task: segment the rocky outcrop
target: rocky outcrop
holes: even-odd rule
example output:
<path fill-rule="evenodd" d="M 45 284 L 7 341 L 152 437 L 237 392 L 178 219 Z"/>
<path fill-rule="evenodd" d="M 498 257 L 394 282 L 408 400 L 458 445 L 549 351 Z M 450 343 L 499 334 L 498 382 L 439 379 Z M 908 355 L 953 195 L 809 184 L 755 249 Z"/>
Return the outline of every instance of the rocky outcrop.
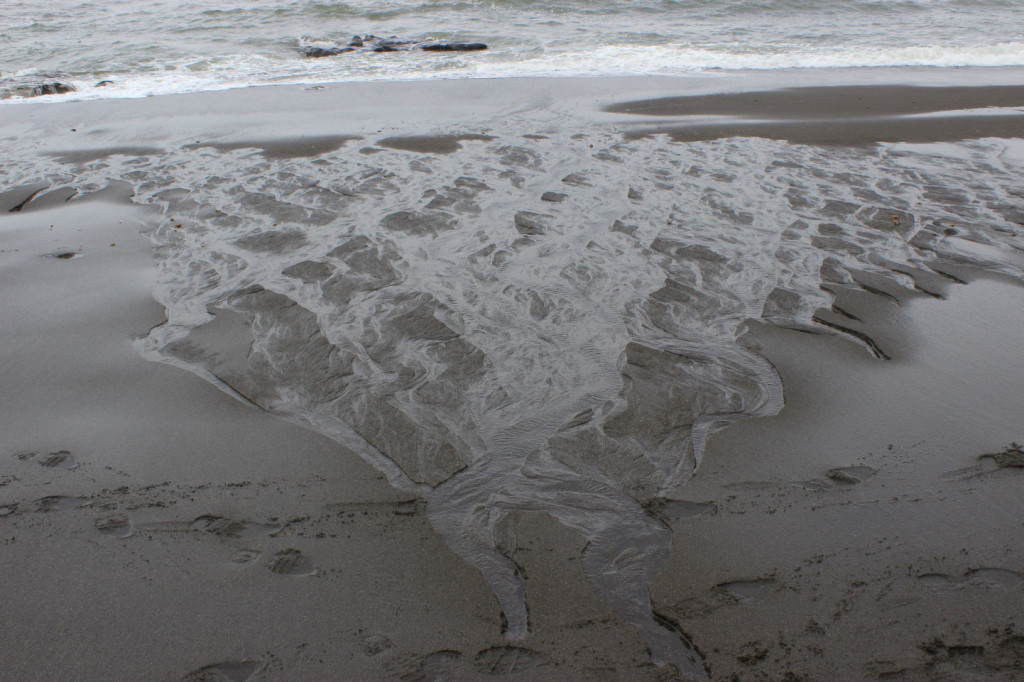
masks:
<path fill-rule="evenodd" d="M 300 49 L 307 58 L 319 58 L 335 56 L 355 52 L 371 52 L 376 53 L 420 50 L 428 52 L 458 52 L 479 51 L 488 49 L 488 45 L 481 43 L 449 42 L 415 41 L 405 40 L 393 36 L 386 38 L 381 38 L 371 35 L 360 36 L 356 35 L 344 46 L 321 47 L 317 46 L 304 46 Z"/>
<path fill-rule="evenodd" d="M 423 51 L 438 52 L 449 52 L 456 51 L 458 52 L 488 50 L 488 45 L 481 43 L 457 43 L 430 43 L 419 46 Z"/>
<path fill-rule="evenodd" d="M 68 93 L 76 90 L 75 86 L 57 79 L 61 77 L 55 74 L 47 75 L 0 79 L 0 99 L 7 99 L 13 97 L 32 97 Z"/>

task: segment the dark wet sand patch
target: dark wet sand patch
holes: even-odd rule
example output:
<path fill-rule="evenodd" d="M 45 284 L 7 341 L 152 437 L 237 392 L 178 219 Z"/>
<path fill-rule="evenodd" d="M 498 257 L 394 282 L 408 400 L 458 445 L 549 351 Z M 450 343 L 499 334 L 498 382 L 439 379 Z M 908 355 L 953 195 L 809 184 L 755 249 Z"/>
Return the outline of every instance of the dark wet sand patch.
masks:
<path fill-rule="evenodd" d="M 828 146 L 859 146 L 885 142 L 928 143 L 997 137 L 1019 137 L 1024 135 L 1024 115 L 989 115 L 983 116 L 952 115 L 918 118 L 890 118 L 869 120 L 823 121 L 812 118 L 802 122 L 735 122 L 656 126 L 639 128 L 626 133 L 627 138 L 636 139 L 657 135 L 666 135 L 677 142 L 697 142 L 733 137 L 756 137 L 784 140 L 797 144 Z"/>
<path fill-rule="evenodd" d="M 363 139 L 359 136 L 343 135 L 332 136 L 314 136 L 256 141 L 222 142 L 205 142 L 199 141 L 183 146 L 187 150 L 193 150 L 203 148 L 211 148 L 221 152 L 228 152 L 237 150 L 252 149 L 257 151 L 269 160 L 318 156 L 339 150 L 350 141 Z"/>
<path fill-rule="evenodd" d="M 413 136 L 398 136 L 385 138 L 377 142 L 381 146 L 398 150 L 429 154 L 450 154 L 462 149 L 461 141 L 492 141 L 495 137 L 483 134 L 457 134 L 459 135 Z"/>
<path fill-rule="evenodd" d="M 895 85 L 810 87 L 723 94 L 671 97 L 620 103 L 605 107 L 607 112 L 651 116 L 735 116 L 766 119 L 791 119 L 795 120 L 826 119 L 878 118 L 968 109 L 995 107 L 1024 107 L 1024 86 L 964 87 L 919 87 Z"/>
<path fill-rule="evenodd" d="M 1024 106 L 1024 86 L 986 87 L 916 87 L 893 85 L 794 88 L 781 90 L 663 98 L 614 104 L 604 110 L 613 113 L 657 117 L 699 117 L 703 119 L 669 124 L 640 123 L 626 135 L 635 138 L 664 133 L 679 142 L 696 142 L 731 137 L 762 137 L 823 146 L 853 146 L 884 142 L 925 143 L 989 137 L 1020 137 L 1024 132 L 1024 116 L 1020 112 L 985 115 L 958 114 L 936 115 L 941 113 L 986 108 L 1015 108 Z"/>
<path fill-rule="evenodd" d="M 111 147 L 95 149 L 89 149 L 50 154 L 53 158 L 62 163 L 71 165 L 88 163 L 107 159 L 114 156 L 136 157 L 144 157 L 157 155 L 163 153 L 162 149 L 154 147 L 129 146 Z"/>
<path fill-rule="evenodd" d="M 545 192 L 541 195 L 541 200 L 546 202 L 553 203 L 560 203 L 564 201 L 568 196 L 567 194 L 556 192 L 549 191 Z"/>

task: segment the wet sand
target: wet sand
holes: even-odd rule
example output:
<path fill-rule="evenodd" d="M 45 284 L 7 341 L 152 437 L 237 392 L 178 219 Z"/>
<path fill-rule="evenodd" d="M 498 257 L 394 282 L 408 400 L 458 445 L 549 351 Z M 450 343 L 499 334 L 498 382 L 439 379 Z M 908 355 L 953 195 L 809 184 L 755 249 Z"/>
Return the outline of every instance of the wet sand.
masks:
<path fill-rule="evenodd" d="M 805 87 L 704 96 L 672 97 L 615 104 L 607 109 L 614 113 L 676 118 L 682 123 L 649 127 L 632 135 L 666 134 L 681 142 L 716 139 L 737 136 L 767 137 L 801 144 L 839 146 L 864 145 L 880 142 L 910 142 L 923 143 L 991 137 L 1019 137 L 1021 129 L 1019 109 L 1024 105 L 1024 89 L 1018 86 L 934 87 L 879 86 Z M 984 116 L 963 116 L 970 110 L 988 110 Z"/>
<path fill-rule="evenodd" d="M 649 668 L 642 642 L 581 587 L 582 576 L 570 573 L 580 543 L 537 518 L 538 533 L 520 551 L 540 554 L 527 564 L 559 609 L 558 615 L 540 613 L 534 623 L 540 651 L 511 649 L 500 631 L 500 613 L 481 575 L 448 550 L 426 520 L 423 501 L 393 490 L 379 473 L 329 439 L 247 406 L 182 370 L 143 360 L 130 343 L 163 318 L 151 295 L 154 276 L 150 242 L 138 233 L 152 212 L 116 201 L 79 199 L 74 203 L 4 217 L 2 362 L 3 468 L 0 475 L 5 635 L 2 679 L 322 679 L 326 677 L 431 679 L 450 670 L 462 678 L 563 664 L 585 670 L 609 659 L 624 670 Z M 581 620 L 604 619 L 598 633 L 567 627 L 563 619 Z"/>
<path fill-rule="evenodd" d="M 708 656 L 712 670 L 728 670 L 744 679 L 784 679 L 790 672 L 809 679 L 1012 679 L 1021 673 L 1023 639 L 1017 622 L 1024 578 L 1014 537 L 1021 521 L 1019 452 L 1011 444 L 1019 441 L 1024 405 L 1015 397 L 1023 379 L 1019 347 L 1001 341 L 1020 334 L 1023 308 L 1020 285 L 983 279 L 951 287 L 948 300 L 879 301 L 865 312 L 864 321 L 894 358 L 882 363 L 837 340 L 757 324 L 747 337 L 781 370 L 788 403 L 778 416 L 737 424 L 712 438 L 702 471 L 679 497 L 706 506 L 693 516 L 690 505 L 675 519 L 670 508 L 662 512 L 676 532 L 670 564 L 688 562 L 688 573 L 663 572 L 654 586 L 655 602 L 681 622 L 698 622 L 714 633 L 717 651 Z"/>
<path fill-rule="evenodd" d="M 832 211 L 817 228 L 789 228 L 789 237 L 828 254 L 816 292 L 781 285 L 702 318 L 747 322 L 720 333 L 739 342 L 729 353 L 766 359 L 778 373 L 786 404 L 776 416 L 747 404 L 709 427 L 701 465 L 684 483 L 659 490 L 656 467 L 639 481 L 610 457 L 598 496 L 644 512 L 644 532 L 665 533 L 650 583 L 630 582 L 629 553 L 618 555 L 611 590 L 596 575 L 587 504 L 513 499 L 513 478 L 491 500 L 506 516 L 493 529 L 496 547 L 524 576 L 529 632 L 514 640 L 501 635 L 514 604 L 468 560 L 444 522 L 460 498 L 438 494 L 483 460 L 374 458 L 375 454 L 473 430 L 451 421 L 404 435 L 389 421 L 373 426 L 361 412 L 342 412 L 359 433 L 331 431 L 321 407 L 337 386 L 319 384 L 325 373 L 296 374 L 320 393 L 280 402 L 296 384 L 253 361 L 254 348 L 284 337 L 286 360 L 317 339 L 256 287 L 326 287 L 317 265 L 351 257 L 353 247 L 282 270 L 276 253 L 315 248 L 317 214 L 279 206 L 273 214 L 203 211 L 213 186 L 158 185 L 190 162 L 210 179 L 245 167 L 248 197 L 309 185 L 302 174 L 357 163 L 409 163 L 411 197 L 427 170 L 502 189 L 496 201 L 467 182 L 432 195 L 448 213 L 375 218 L 394 231 L 394 274 L 375 260 L 360 282 L 427 276 L 415 252 L 456 231 L 436 216 L 507 221 L 509 259 L 528 241 L 559 237 L 562 217 L 589 210 L 610 225 L 608 245 L 635 239 L 644 258 L 681 257 L 644 226 L 681 210 L 657 194 L 663 174 L 644 185 L 627 163 L 660 164 L 662 148 L 629 147 L 663 131 L 673 138 L 667 154 L 692 154 L 679 140 L 711 140 L 740 131 L 798 143 L 865 146 L 883 140 L 942 141 L 1024 134 L 1018 88 L 909 89 L 865 86 L 776 93 L 768 113 L 733 91 L 764 92 L 755 74 L 746 80 L 495 81 L 261 89 L 130 101 L 6 107 L 0 133 L 16 152 L 0 186 L 0 367 L 0 578 L 5 586 L 2 679 L 325 679 L 675 679 L 674 668 L 650 660 L 657 633 L 683 630 L 711 679 L 1015 679 L 1024 667 L 1024 637 L 1014 619 L 1024 605 L 1019 493 L 1024 474 L 1011 443 L 1024 441 L 1022 396 L 1020 251 L 997 247 L 991 233 L 1015 239 L 1024 205 L 987 196 L 981 182 L 940 188 L 918 170 L 919 205 L 886 203 L 884 232 L 929 258 L 900 266 L 871 250 L 877 215 L 828 203 L 841 171 L 787 200 L 802 211 Z M 608 438 L 639 439 L 677 417 L 673 394 L 657 386 L 682 380 L 634 340 L 609 335 L 610 366 L 641 389 L 652 366 L 651 393 L 623 393 L 619 411 L 601 415 Z M 189 263 L 227 263 L 216 275 L 227 281 L 234 254 L 268 273 L 236 284 L 207 308 L 187 303 Z M 659 323 L 680 325 L 681 293 L 659 269 L 639 304 Z M 446 349 L 469 332 L 433 303 L 435 313 L 393 343 L 402 348 L 427 335 Z M 684 252 L 724 300 L 737 291 L 712 243 Z M 560 432 L 559 471 L 579 477 L 582 432 L 595 417 L 582 412 Z M 615 583 L 650 590 L 653 632 L 614 597 Z M 152 346 L 169 316 L 207 315 L 176 345 Z M 796 175 L 833 157 L 853 175 L 853 158 L 797 148 Z M 233 231 L 236 216 L 263 229 L 223 245 L 202 221 Z M 892 105 L 883 113 L 841 119 L 850 96 Z M 929 123 L 905 116 L 988 107 L 1005 109 Z M 622 188 L 601 207 L 577 193 L 604 181 Z M 405 190 L 360 179 L 360 198 L 398 196 Z M 796 166 L 775 147 L 755 147 L 767 168 Z M 989 170 L 989 147 L 969 147 L 956 155 Z M 946 235 L 924 218 L 956 213 L 958 233 Z M 389 318 L 380 307 L 380 329 L 409 329 L 408 312 Z M 712 116 L 742 117 L 711 136 L 704 129 Z M 700 173 L 738 172 L 708 155 Z M 715 214 L 744 226 L 740 202 Z M 462 449 L 453 435 L 455 457 L 476 457 L 472 441 Z M 558 314 L 554 298 L 537 302 L 545 316 Z M 529 459 L 523 478 L 548 471 Z M 382 365 L 391 356 L 363 341 Z M 977 196 L 991 210 L 980 224 Z M 1014 147 L 994 157 L 1012 164 Z"/>

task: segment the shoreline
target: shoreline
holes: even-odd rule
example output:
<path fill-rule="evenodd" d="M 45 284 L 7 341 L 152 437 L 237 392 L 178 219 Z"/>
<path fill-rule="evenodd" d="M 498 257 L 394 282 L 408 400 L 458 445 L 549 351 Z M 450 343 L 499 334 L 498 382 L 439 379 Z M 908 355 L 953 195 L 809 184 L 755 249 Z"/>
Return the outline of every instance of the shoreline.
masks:
<path fill-rule="evenodd" d="M 89 102 L 114 102 L 222 94 L 265 90 L 316 91 L 345 87 L 373 89 L 377 88 L 435 86 L 442 84 L 475 83 L 508 83 L 514 89 L 545 81 L 560 83 L 579 81 L 597 84 L 593 91 L 604 92 L 619 88 L 626 82 L 649 82 L 657 90 L 665 84 L 685 84 L 684 89 L 694 94 L 720 94 L 764 89 L 773 91 L 796 87 L 859 86 L 896 84 L 938 87 L 949 86 L 986 86 L 1017 85 L 1024 66 L 932 66 L 900 65 L 896 66 L 840 67 L 802 67 L 779 69 L 711 69 L 673 75 L 635 74 L 578 74 L 416 78 L 407 80 L 358 80 L 255 84 L 189 92 L 152 94 L 118 98 L 101 97 L 77 99 L 75 94 L 12 98 L 0 101 L 0 107 L 42 104 L 71 104 Z"/>
<path fill-rule="evenodd" d="M 1023 639 L 1011 617 L 1024 605 L 1014 500 L 1021 469 L 993 457 L 1021 435 L 1020 288 L 975 273 L 1020 273 L 1017 233 L 1024 207 L 1006 187 L 1024 156 L 1019 141 L 877 148 L 867 144 L 921 125 L 897 114 L 979 109 L 987 100 L 1016 111 L 1001 128 L 984 128 L 993 115 L 959 114 L 916 141 L 959 141 L 966 125 L 1024 139 L 1023 86 L 1004 89 L 935 88 L 929 106 L 900 102 L 920 91 L 890 85 L 821 88 L 816 71 L 797 98 L 772 81 L 779 100 L 770 123 L 751 121 L 764 79 L 517 79 L 264 88 L 8 109 L 0 128 L 14 158 L 0 177 L 0 266 L 4 389 L 0 397 L 0 579 L 19 588 L 7 604 L 17 627 L 0 656 L 0 668 L 19 678 L 144 674 L 156 678 L 307 679 L 342 674 L 379 678 L 671 679 L 647 654 L 675 627 L 691 638 L 712 678 L 957 679 L 968 673 L 1009 680 L 1024 666 Z M 479 529 L 523 571 L 529 631 L 523 640 L 502 637 L 510 601 L 469 560 L 440 512 L 460 511 L 444 477 L 479 486 L 504 519 Z M 688 428 L 678 396 L 688 390 L 735 422 L 708 426 L 703 462 L 686 484 L 660 494 L 659 469 L 620 444 Z M 651 581 L 615 583 L 652 596 L 649 625 L 603 591 L 592 548 L 609 535 Z M 524 443 L 551 428 L 558 459 L 524 458 L 516 478 L 486 458 L 493 426 L 524 416 Z M 344 367 L 350 325 L 370 319 L 358 341 L 385 372 L 365 389 L 368 412 L 335 412 L 357 402 L 334 377 L 358 377 L 367 367 Z M 419 370 L 447 387 L 400 413 L 422 419 L 399 430 L 372 416 L 418 393 L 405 387 L 374 403 L 379 385 Z M 764 394 L 752 355 L 770 360 L 787 395 L 780 414 L 750 420 Z M 607 313 L 609 296 L 680 338 L 661 347 Z M 868 94 L 893 108 L 849 125 L 835 94 Z M 475 326 L 473 296 L 490 297 L 510 336 L 494 341 Z M 529 362 L 567 396 L 547 403 L 511 402 L 532 388 Z M 360 447 L 386 453 L 417 494 L 392 487 Z M 493 364 L 507 393 L 485 392 L 470 341 Z M 562 496 L 589 500 L 613 525 L 598 527 Z M 561 477 L 588 492 L 551 485 L 532 498 L 518 487 Z M 695 131 L 711 116 L 738 116 L 712 136 Z M 558 296 L 515 299 L 499 296 L 514 287 Z M 672 361 L 681 356 L 701 373 L 694 383 Z M 433 460 L 428 447 L 445 439 L 456 445 Z M 346 442 L 339 421 L 358 431 L 360 444 Z M 739 130 L 772 139 L 721 140 Z M 798 118 L 817 111 L 823 130 Z M 67 645 L 50 656 L 55 631 Z M 723 353 L 706 338 L 734 341 Z"/>
<path fill-rule="evenodd" d="M 543 134 L 554 122 L 577 118 L 624 134 L 630 139 L 664 135 L 681 143 L 740 136 L 786 139 L 797 144 L 856 145 L 880 142 L 934 142 L 1021 135 L 1020 80 L 1024 67 L 962 68 L 813 69 L 788 72 L 744 72 L 675 77 L 486 78 L 397 82 L 354 82 L 312 86 L 276 85 L 131 99 L 71 101 L 25 101 L 12 108 L 0 134 L 18 139 L 28 132 L 25 121 L 50 121 L 35 128 L 47 132 L 25 151 L 61 156 L 81 149 L 83 162 L 91 149 L 99 156 L 119 153 L 141 155 L 157 153 L 156 140 L 174 146 L 271 142 L 278 144 L 313 138 L 362 139 L 459 134 L 487 134 L 503 116 L 514 116 Z M 865 109 L 845 117 L 838 102 L 865 97 L 889 109 L 887 116 Z M 100 122 L 111 115 L 119 118 L 124 129 L 109 136 Z M 694 111 L 672 110 L 688 98 L 701 98 Z M 928 97 L 928 106 L 912 102 L 919 92 Z M 989 98 L 995 98 L 998 110 L 985 111 Z M 239 132 L 239 115 L 246 121 Z"/>

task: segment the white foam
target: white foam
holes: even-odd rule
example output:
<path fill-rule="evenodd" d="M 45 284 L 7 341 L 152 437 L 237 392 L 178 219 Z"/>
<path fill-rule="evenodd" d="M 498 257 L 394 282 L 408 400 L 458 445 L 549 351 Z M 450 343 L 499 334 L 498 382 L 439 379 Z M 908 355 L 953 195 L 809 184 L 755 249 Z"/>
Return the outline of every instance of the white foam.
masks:
<path fill-rule="evenodd" d="M 1024 170 L 1024 140 L 1013 139 L 1005 141 L 1005 146 L 998 158 L 1002 161 L 1005 166 L 1011 167 L 1017 170 Z"/>
<path fill-rule="evenodd" d="M 477 74 L 508 75 L 507 71 L 514 71 L 516 75 L 560 75 L 581 74 L 604 75 L 671 75 L 711 69 L 741 70 L 918 66 L 961 67 L 970 66 L 987 67 L 1024 65 L 1024 42 L 1009 42 L 985 46 L 917 46 L 893 48 L 868 47 L 855 49 L 831 50 L 804 48 L 772 52 L 731 50 L 717 50 L 679 45 L 653 46 L 603 46 L 584 52 L 569 52 L 539 56 L 514 63 L 481 63 L 473 69 Z"/>

